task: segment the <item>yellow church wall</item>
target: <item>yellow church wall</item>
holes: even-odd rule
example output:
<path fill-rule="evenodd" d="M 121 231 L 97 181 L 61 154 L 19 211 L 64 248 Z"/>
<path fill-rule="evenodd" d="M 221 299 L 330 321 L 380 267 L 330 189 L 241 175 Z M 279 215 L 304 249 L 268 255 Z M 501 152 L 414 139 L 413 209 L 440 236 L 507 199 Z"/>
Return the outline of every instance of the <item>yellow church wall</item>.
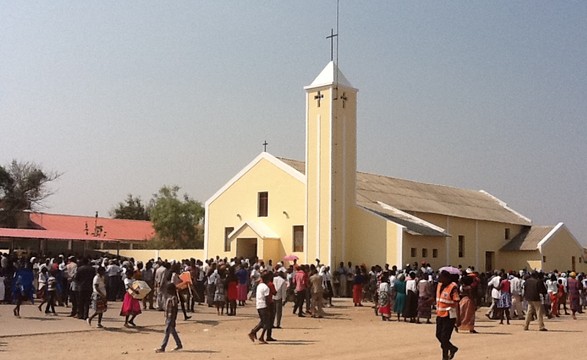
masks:
<path fill-rule="evenodd" d="M 479 256 L 480 262 L 479 269 L 489 271 L 499 269 L 506 269 L 519 268 L 518 270 L 531 267 L 523 253 L 516 254 L 515 259 L 510 260 L 508 257 L 504 257 L 500 249 L 504 246 L 522 231 L 522 226 L 518 225 L 483 221 L 479 221 Z M 493 263 L 485 262 L 488 257 L 495 259 Z M 506 239 L 506 229 L 509 229 L 509 239 Z M 492 252 L 490 256 L 486 256 L 486 252 Z"/>
<path fill-rule="evenodd" d="M 257 240 L 257 256 L 276 261 L 280 260 L 286 254 L 293 253 L 293 225 L 305 225 L 304 183 L 286 172 L 267 159 L 261 159 L 244 174 L 208 204 L 207 233 L 208 240 L 207 249 L 208 257 L 218 256 L 225 257 L 236 256 L 236 247 L 233 240 L 229 253 L 224 251 L 224 236 L 226 227 L 232 227 L 236 229 L 246 221 L 263 223 L 276 234 L 280 234 L 282 246 L 269 246 L 270 251 L 265 250 L 267 241 Z M 268 217 L 258 217 L 258 192 L 268 192 Z M 299 252 L 298 256 L 303 259 L 303 253 Z M 253 232 L 245 236 L 257 235 Z"/>
<path fill-rule="evenodd" d="M 582 260 L 583 251 L 583 247 L 576 242 L 566 227 L 563 227 L 556 232 L 551 239 L 546 242 L 542 247 L 542 254 L 544 262 L 542 264 L 544 271 L 551 271 L 555 269 L 562 271 L 572 270 L 576 271 L 587 271 L 587 268 Z M 573 270 L 573 256 L 575 264 Z"/>
<path fill-rule="evenodd" d="M 430 263 L 433 268 L 437 269 L 443 266 L 447 265 L 446 260 L 446 237 L 418 236 L 404 233 L 403 258 L 403 264 L 394 264 L 399 267 L 403 267 L 407 264 L 412 264 L 417 261 L 419 265 L 423 261 Z"/>
<path fill-rule="evenodd" d="M 419 213 L 414 213 L 414 215 L 427 221 L 443 228 L 452 236 L 448 238 L 448 246 L 445 245 L 444 252 L 445 256 L 444 260 L 446 264 L 450 264 L 455 266 L 462 265 L 463 267 L 474 266 L 476 270 L 484 271 L 496 269 L 509 266 L 510 257 L 503 257 L 499 251 L 508 241 L 505 237 L 506 229 L 509 229 L 510 240 L 522 230 L 522 226 L 518 225 L 471 219 L 461 218 L 437 214 Z M 459 256 L 459 236 L 463 236 L 464 246 L 463 256 Z M 516 261 L 516 265 L 520 263 Z"/>
<path fill-rule="evenodd" d="M 173 260 L 180 261 L 184 259 L 191 259 L 191 258 L 203 260 L 205 259 L 203 249 L 168 249 L 154 250 L 146 249 L 134 250 L 119 250 L 118 254 L 124 257 L 133 258 L 137 261 L 145 263 L 151 259 L 157 260 L 159 258 L 170 261 Z M 117 250 L 108 250 L 107 252 L 112 255 L 117 255 Z"/>
<path fill-rule="evenodd" d="M 525 269 L 529 271 L 542 269 L 542 256 L 538 250 L 532 251 L 503 251 L 499 253 L 499 265 L 493 270 L 498 270 L 503 269 L 507 271 L 511 270 L 516 271 Z"/>
<path fill-rule="evenodd" d="M 349 250 L 346 257 L 343 259 L 339 253 L 334 256 L 333 264 L 337 264 L 341 261 L 351 261 L 355 264 L 360 264 L 364 263 L 369 266 L 378 264 L 382 266 L 386 263 L 392 263 L 396 258 L 397 225 L 391 223 L 383 218 L 358 207 L 353 206 L 350 213 L 349 224 Z"/>

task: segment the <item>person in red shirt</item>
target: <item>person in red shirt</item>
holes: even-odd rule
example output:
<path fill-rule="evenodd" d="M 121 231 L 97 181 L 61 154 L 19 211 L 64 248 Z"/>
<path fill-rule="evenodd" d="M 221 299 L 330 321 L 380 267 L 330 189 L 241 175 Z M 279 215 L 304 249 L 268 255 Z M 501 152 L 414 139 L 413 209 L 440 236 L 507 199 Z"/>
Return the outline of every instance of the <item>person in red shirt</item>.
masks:
<path fill-rule="evenodd" d="M 293 278 L 293 283 L 295 287 L 295 303 L 293 311 L 294 315 L 299 308 L 298 317 L 304 317 L 303 312 L 303 307 L 304 301 L 306 297 L 307 285 L 307 277 L 304 271 L 299 265 L 295 265 L 296 272 Z"/>
<path fill-rule="evenodd" d="M 272 337 L 272 331 L 276 313 L 276 304 L 273 298 L 277 292 L 275 286 L 273 282 L 274 275 L 272 272 L 268 272 L 264 277 L 264 282 L 265 280 L 270 291 L 270 295 L 267 300 L 267 304 L 269 311 L 269 325 L 266 334 L 266 341 L 269 342 L 278 341 Z"/>

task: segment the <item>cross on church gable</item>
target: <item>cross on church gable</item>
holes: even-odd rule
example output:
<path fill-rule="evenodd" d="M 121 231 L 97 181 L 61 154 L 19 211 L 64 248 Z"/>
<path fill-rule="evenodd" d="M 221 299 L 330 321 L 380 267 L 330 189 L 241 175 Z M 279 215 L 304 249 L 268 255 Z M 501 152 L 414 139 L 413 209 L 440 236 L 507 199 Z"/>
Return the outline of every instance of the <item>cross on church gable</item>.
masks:
<path fill-rule="evenodd" d="M 321 99 L 324 97 L 319 90 L 317 93 L 318 94 L 314 96 L 314 99 L 317 100 L 317 106 L 320 107 L 321 101 Z"/>

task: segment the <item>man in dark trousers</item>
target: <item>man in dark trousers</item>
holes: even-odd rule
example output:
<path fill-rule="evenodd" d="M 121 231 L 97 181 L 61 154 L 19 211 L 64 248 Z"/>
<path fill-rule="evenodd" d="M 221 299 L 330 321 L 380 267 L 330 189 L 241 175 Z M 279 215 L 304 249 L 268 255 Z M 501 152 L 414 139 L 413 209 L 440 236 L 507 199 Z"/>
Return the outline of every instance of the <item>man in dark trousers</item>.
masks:
<path fill-rule="evenodd" d="M 436 297 L 436 312 L 437 316 L 436 321 L 436 336 L 441 345 L 442 351 L 442 359 L 445 360 L 453 359 L 458 349 L 457 347 L 450 342 L 452 334 L 454 328 L 460 326 L 461 321 L 460 317 L 459 304 L 460 299 L 457 284 L 451 280 L 451 275 L 446 271 L 442 271 L 439 276 L 439 282 L 437 286 Z"/>
<path fill-rule="evenodd" d="M 79 287 L 78 312 L 78 318 L 84 320 L 88 318 L 91 299 L 93 289 L 92 282 L 93 284 L 93 279 L 96 273 L 95 269 L 89 264 L 89 259 L 84 257 L 81 261 L 81 266 L 77 270 L 75 277 Z"/>
<path fill-rule="evenodd" d="M 547 331 L 544 324 L 544 309 L 541 302 L 540 295 L 544 296 L 548 293 L 545 285 L 537 271 L 533 271 L 530 277 L 525 281 L 524 288 L 524 297 L 528 304 L 528 309 L 526 314 L 524 330 L 528 331 L 530 322 L 532 321 L 534 315 L 537 314 L 539 326 L 539 331 Z"/>

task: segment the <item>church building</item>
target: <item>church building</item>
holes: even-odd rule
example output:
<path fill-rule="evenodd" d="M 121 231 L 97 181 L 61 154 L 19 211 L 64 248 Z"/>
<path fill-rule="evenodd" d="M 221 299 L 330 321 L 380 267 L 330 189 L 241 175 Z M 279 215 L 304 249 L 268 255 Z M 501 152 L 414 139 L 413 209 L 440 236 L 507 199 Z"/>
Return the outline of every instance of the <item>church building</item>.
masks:
<path fill-rule="evenodd" d="M 532 269 L 587 270 L 584 264 L 585 249 L 562 223 L 552 227 L 534 227 L 530 219 L 508 207 L 506 203 L 486 192 L 423 183 L 374 174 L 357 172 L 357 91 L 332 60 L 306 89 L 306 149 L 305 162 L 276 157 L 263 151 L 205 202 L 205 257 L 256 257 L 277 262 L 287 255 L 297 255 L 302 263 L 314 263 L 317 259 L 334 267 L 341 261 L 357 264 L 403 265 L 425 262 L 436 268 L 446 265 L 475 266 L 477 270 L 510 269 Z"/>

